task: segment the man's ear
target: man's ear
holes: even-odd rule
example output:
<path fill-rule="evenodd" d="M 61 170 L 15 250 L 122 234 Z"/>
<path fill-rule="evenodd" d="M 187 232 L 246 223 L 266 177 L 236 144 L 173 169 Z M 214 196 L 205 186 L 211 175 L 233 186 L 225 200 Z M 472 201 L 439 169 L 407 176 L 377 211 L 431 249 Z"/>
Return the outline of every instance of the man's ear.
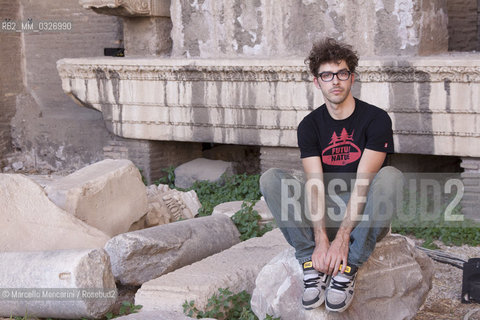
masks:
<path fill-rule="evenodd" d="M 318 78 L 316 77 L 314 77 L 313 81 L 315 86 L 319 89 L 320 89 L 320 86 L 318 82 Z"/>
<path fill-rule="evenodd" d="M 355 73 L 351 73 L 351 82 L 352 86 L 355 80 Z"/>

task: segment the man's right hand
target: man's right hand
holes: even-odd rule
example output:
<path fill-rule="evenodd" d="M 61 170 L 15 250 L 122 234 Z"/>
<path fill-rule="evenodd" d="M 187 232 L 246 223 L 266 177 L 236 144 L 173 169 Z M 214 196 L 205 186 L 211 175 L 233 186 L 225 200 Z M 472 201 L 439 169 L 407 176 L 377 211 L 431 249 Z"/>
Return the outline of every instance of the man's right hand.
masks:
<path fill-rule="evenodd" d="M 313 267 L 317 270 L 321 272 L 326 273 L 328 272 L 328 266 L 325 261 L 326 256 L 330 246 L 328 239 L 325 240 L 317 243 L 313 253 L 312 255 L 312 259 Z"/>

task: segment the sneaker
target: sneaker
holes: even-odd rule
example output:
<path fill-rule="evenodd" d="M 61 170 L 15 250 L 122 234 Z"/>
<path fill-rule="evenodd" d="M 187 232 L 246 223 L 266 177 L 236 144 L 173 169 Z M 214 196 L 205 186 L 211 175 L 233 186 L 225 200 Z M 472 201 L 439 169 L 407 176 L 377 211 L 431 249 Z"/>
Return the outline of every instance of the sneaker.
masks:
<path fill-rule="evenodd" d="M 348 308 L 352 301 L 354 294 L 355 279 L 357 273 L 358 267 L 351 265 L 346 267 L 345 273 L 339 273 L 334 277 L 332 279 L 327 289 L 325 294 L 326 298 L 325 299 L 326 309 L 330 311 L 341 312 L 345 311 Z M 342 267 L 340 264 L 340 270 Z"/>
<path fill-rule="evenodd" d="M 305 288 L 302 300 L 303 307 L 308 310 L 316 308 L 323 304 L 325 300 L 325 291 L 327 287 L 331 277 L 325 274 L 314 269 L 312 261 L 308 261 L 302 264 L 304 276 L 304 288 Z"/>

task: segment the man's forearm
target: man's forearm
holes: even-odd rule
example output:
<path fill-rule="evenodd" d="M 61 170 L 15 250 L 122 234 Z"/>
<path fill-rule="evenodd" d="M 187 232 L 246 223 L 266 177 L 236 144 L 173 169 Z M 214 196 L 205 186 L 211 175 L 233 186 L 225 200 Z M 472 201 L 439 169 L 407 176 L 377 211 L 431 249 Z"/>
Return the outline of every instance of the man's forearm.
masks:
<path fill-rule="evenodd" d="M 309 213 L 313 228 L 315 241 L 317 247 L 321 242 L 328 241 L 328 237 L 326 232 L 325 205 L 325 190 L 322 176 L 321 175 L 317 177 L 311 177 L 308 179 L 305 187 Z"/>
<path fill-rule="evenodd" d="M 357 176 L 354 187 L 351 194 L 346 210 L 345 215 L 337 233 L 337 236 L 349 237 L 350 234 L 355 226 L 360 222 L 362 218 L 362 214 L 366 201 L 370 184 L 372 180 L 374 175 L 370 174 L 366 177 L 361 178 Z"/>

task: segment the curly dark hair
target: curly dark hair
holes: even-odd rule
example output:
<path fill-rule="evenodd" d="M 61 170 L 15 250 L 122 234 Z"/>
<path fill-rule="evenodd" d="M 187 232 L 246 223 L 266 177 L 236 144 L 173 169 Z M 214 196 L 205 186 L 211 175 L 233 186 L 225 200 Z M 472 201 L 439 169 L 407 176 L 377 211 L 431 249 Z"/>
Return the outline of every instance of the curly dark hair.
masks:
<path fill-rule="evenodd" d="M 318 70 L 321 64 L 331 62 L 339 63 L 339 62 L 344 59 L 349 69 L 353 73 L 358 64 L 358 58 L 357 54 L 350 45 L 339 42 L 332 38 L 326 38 L 322 40 L 314 43 L 309 55 L 305 60 L 305 64 L 309 66 L 310 71 L 314 77 L 318 77 Z"/>

